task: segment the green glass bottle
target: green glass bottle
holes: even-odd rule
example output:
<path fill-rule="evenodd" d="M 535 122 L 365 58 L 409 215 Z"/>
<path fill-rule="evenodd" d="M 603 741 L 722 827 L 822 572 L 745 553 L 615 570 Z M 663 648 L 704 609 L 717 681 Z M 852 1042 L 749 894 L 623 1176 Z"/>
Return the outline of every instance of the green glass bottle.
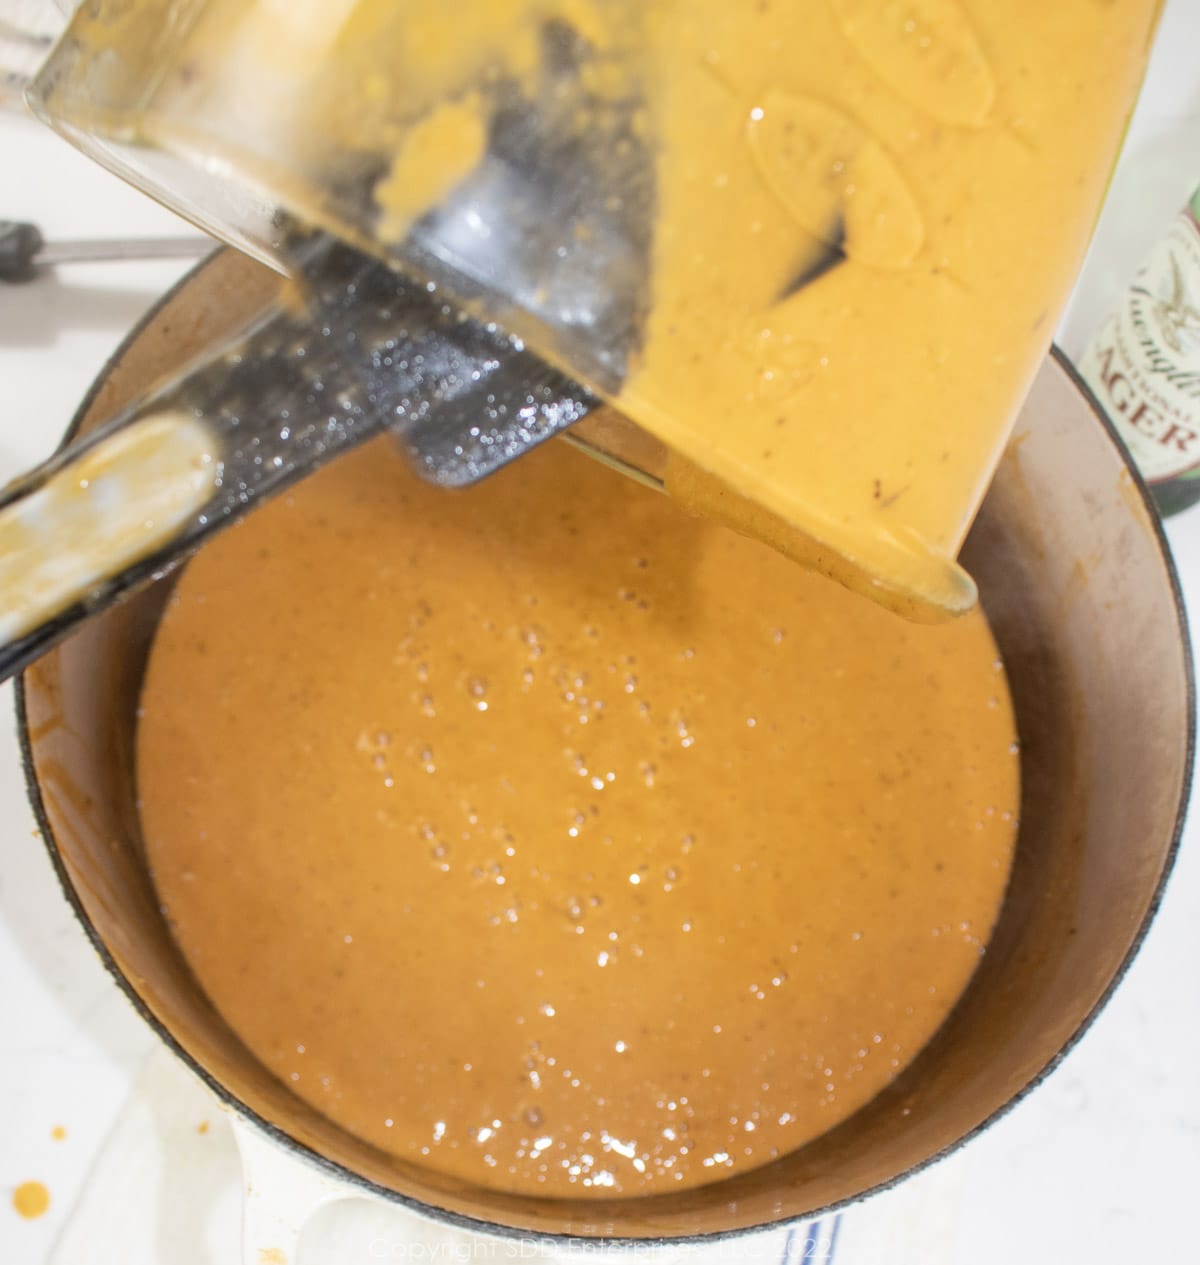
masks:
<path fill-rule="evenodd" d="M 1078 364 L 1079 372 L 1112 422 L 1145 479 L 1162 514 L 1171 515 L 1200 501 L 1200 194 L 1200 189 L 1141 266 L 1117 307 L 1092 338 Z"/>

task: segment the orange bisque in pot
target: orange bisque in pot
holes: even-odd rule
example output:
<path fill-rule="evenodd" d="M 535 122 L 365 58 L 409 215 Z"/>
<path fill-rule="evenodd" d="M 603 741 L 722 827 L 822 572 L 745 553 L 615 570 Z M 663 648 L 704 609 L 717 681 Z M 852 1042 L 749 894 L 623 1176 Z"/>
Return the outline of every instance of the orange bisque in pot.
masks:
<path fill-rule="evenodd" d="M 690 1188 L 765 1164 L 828 1131 L 878 1094 L 925 1046 L 968 985 L 1002 904 L 1016 838 L 1020 751 L 1002 665 L 970 580 L 954 560 L 1079 264 L 1145 59 L 1157 6 L 1153 1 L 760 0 L 759 4 L 478 0 L 456 7 L 344 3 L 303 33 L 320 74 L 305 113 L 287 93 L 287 126 L 304 136 L 290 189 L 315 221 L 383 253 L 479 162 L 486 148 L 488 67 L 537 78 L 543 25 L 565 21 L 597 51 L 597 95 L 642 87 L 656 194 L 643 336 L 612 403 L 670 448 L 665 499 L 554 443 L 461 495 L 425 487 L 379 447 L 346 458 L 220 537 L 188 566 L 169 605 L 148 666 L 139 725 L 138 781 L 148 860 L 169 925 L 201 986 L 255 1056 L 298 1095 L 355 1135 L 400 1158 L 507 1193 L 604 1197 Z M 363 129 L 391 155 L 362 218 L 302 176 Z M 228 28 L 194 27 L 191 92 Z M 236 19 L 242 51 L 255 48 L 258 9 Z M 366 73 L 387 49 L 388 76 Z"/>
<path fill-rule="evenodd" d="M 293 1091 L 353 1133 L 405 1160 L 506 1192 L 607 1196 L 687 1188 L 759 1166 L 819 1135 L 864 1105 L 914 1058 L 948 1013 L 978 964 L 1005 892 L 1016 831 L 1019 758 L 1006 678 L 981 610 L 939 627 L 909 623 L 555 442 L 464 494 L 420 484 L 387 447 L 366 449 L 321 472 L 215 540 L 184 571 L 151 652 L 138 727 L 138 783 L 147 856 L 169 925 L 202 987 L 252 1052 Z"/>

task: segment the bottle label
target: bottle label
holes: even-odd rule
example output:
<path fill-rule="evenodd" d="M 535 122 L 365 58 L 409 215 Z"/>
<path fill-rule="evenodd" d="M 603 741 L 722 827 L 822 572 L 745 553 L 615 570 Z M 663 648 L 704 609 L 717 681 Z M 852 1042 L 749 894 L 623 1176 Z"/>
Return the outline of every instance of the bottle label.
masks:
<path fill-rule="evenodd" d="M 1147 481 L 1153 485 L 1185 476 L 1200 478 L 1200 219 L 1200 190 L 1138 271 L 1116 312 L 1109 317 L 1090 343 L 1077 367 L 1122 438 Z"/>

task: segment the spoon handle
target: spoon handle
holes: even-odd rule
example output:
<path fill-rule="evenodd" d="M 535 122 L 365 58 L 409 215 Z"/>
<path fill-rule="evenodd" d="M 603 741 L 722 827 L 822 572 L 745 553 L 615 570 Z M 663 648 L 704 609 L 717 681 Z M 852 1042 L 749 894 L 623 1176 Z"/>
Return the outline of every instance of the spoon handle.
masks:
<path fill-rule="evenodd" d="M 46 241 L 36 225 L 31 222 L 0 220 L 0 282 L 23 282 L 31 279 L 39 268 L 66 263 L 119 262 L 134 260 L 197 258 L 211 253 L 219 245 L 213 238 L 199 234 L 173 237 L 81 239 Z"/>
<path fill-rule="evenodd" d="M 135 588 L 166 573 L 217 531 L 326 462 L 385 431 L 393 433 L 421 477 L 451 487 L 472 483 L 584 415 L 595 403 L 585 390 L 550 368 L 504 333 L 466 317 L 430 289 L 345 246 L 318 236 L 297 253 L 298 292 L 286 289 L 231 339 L 78 442 L 0 491 L 0 680 L 14 674 L 84 620 Z"/>

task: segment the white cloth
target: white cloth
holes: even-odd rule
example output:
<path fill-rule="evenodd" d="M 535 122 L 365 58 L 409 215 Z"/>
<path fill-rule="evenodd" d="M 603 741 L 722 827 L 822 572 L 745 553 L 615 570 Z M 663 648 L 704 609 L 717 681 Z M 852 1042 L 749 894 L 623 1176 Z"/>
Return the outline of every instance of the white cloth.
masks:
<path fill-rule="evenodd" d="M 231 1265 L 239 1256 L 242 1173 L 231 1124 L 213 1096 L 163 1047 L 150 1055 L 132 1095 L 108 1137 L 50 1255 L 50 1265 Z M 380 1261 L 453 1265 L 526 1260 L 566 1261 L 623 1254 L 627 1260 L 661 1265 L 891 1265 L 950 1265 L 965 1154 L 951 1157 L 888 1192 L 831 1217 L 701 1245 L 640 1250 L 601 1248 L 586 1244 L 548 1249 L 513 1240 L 471 1239 L 453 1228 L 415 1231 L 411 1215 L 381 1199 L 353 1199 L 324 1207 L 310 1219 L 301 1237 L 297 1262 L 267 1257 L 261 1265 L 374 1265 Z"/>

